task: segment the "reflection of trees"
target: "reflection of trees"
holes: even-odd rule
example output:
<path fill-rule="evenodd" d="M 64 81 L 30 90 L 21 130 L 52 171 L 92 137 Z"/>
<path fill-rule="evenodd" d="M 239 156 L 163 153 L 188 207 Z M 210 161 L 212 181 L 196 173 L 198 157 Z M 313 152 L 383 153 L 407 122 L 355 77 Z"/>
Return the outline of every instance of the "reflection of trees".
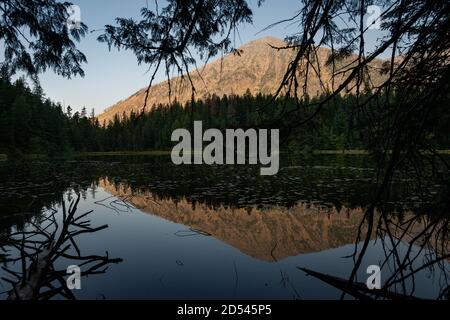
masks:
<path fill-rule="evenodd" d="M 226 187 L 214 193 L 203 193 L 199 186 L 208 189 L 212 186 L 222 184 L 226 179 L 225 175 L 208 176 L 208 181 L 191 182 L 190 177 L 205 176 L 210 172 L 197 171 L 189 172 L 162 170 L 167 164 L 164 158 L 161 162 L 146 166 L 139 162 L 129 166 L 119 164 L 106 166 L 100 162 L 75 165 L 65 164 L 59 168 L 49 164 L 47 168 L 26 172 L 30 181 L 39 181 L 24 190 L 8 189 L 26 196 L 27 201 L 35 194 L 40 195 L 35 201 L 36 208 L 44 201 L 44 207 L 51 207 L 68 187 L 73 176 L 89 185 L 93 180 L 95 185 L 105 188 L 105 182 L 109 182 L 107 191 L 120 196 L 126 202 L 120 204 L 114 198 L 96 202 L 118 210 L 128 210 L 126 203 L 130 202 L 137 207 L 162 216 L 170 220 L 190 226 L 194 229 L 191 233 L 204 231 L 232 245 L 248 255 L 267 261 L 273 261 L 306 252 L 316 252 L 337 247 L 354 242 L 360 224 L 360 233 L 355 246 L 355 263 L 360 252 L 365 258 L 369 254 L 361 249 L 366 238 L 372 240 L 376 238 L 384 246 L 386 260 L 379 262 L 397 274 L 394 278 L 389 280 L 389 292 L 396 291 L 402 296 L 406 286 L 406 295 L 414 293 L 410 285 L 417 273 L 426 269 L 437 272 L 440 267 L 442 293 L 445 297 L 446 280 L 445 259 L 448 255 L 448 205 L 445 200 L 445 192 L 434 194 L 438 189 L 430 183 L 433 167 L 427 172 L 421 170 L 423 184 L 414 185 L 413 173 L 405 184 L 409 187 L 394 196 L 403 199 L 405 194 L 411 197 L 415 193 L 419 195 L 414 214 L 405 208 L 414 207 L 414 202 L 390 206 L 388 202 L 393 196 L 384 194 L 372 214 L 372 231 L 368 232 L 369 211 L 364 210 L 365 199 L 356 207 L 350 207 L 350 220 L 345 220 L 345 206 L 339 207 L 337 215 L 331 212 L 331 218 L 326 219 L 327 206 L 323 202 L 333 200 L 320 196 L 322 203 L 303 208 L 297 205 L 286 208 L 271 209 L 267 211 L 254 207 L 251 212 L 237 206 L 244 192 L 231 199 L 218 199 L 232 189 Z M 237 180 L 236 191 L 249 188 L 254 194 L 252 200 L 271 196 L 277 201 L 274 195 L 284 190 L 283 197 L 297 188 L 298 180 L 285 180 L 272 185 L 276 188 L 269 189 L 258 181 L 250 181 L 253 187 L 257 186 L 262 190 L 255 190 Z M 22 215 L 0 220 L 5 226 L 16 225 L 15 229 L 24 230 L 25 226 L 42 221 L 44 217 L 34 214 L 38 210 L 30 209 L 30 214 L 25 220 Z M 369 193 L 360 187 L 356 176 L 349 185 L 354 185 L 353 189 L 341 187 L 347 194 Z M 56 178 L 50 194 L 47 184 L 40 186 L 42 172 Z M 400 243 L 411 247 L 411 251 L 406 259 Z M 9 238 L 14 230 L 5 232 L 0 238 L 0 243 Z M 314 174 L 309 177 L 314 183 L 326 179 Z M 419 258 L 416 248 L 420 248 L 428 260 L 421 263 L 423 254 Z M 129 177 L 142 174 L 142 178 L 130 183 Z M 259 227 L 265 232 L 266 238 L 253 229 Z M 366 266 L 360 264 L 356 269 L 363 273 Z M 310 210 L 308 215 L 296 217 L 305 210 Z M 14 198 L 15 194 L 7 195 L 6 202 Z M 259 217 L 264 220 L 264 224 L 256 223 Z M 98 179 L 99 175 L 111 177 L 107 179 Z M 423 206 L 419 203 L 434 203 L 434 205 Z M 193 194 L 202 196 L 193 201 Z M 198 212 L 191 212 L 193 203 Z M 331 184 L 331 188 L 339 188 L 340 180 L 336 186 Z M 405 275 L 404 284 L 398 281 Z M 308 195 L 304 196 L 308 199 L 316 199 Z M 392 213 L 392 209 L 397 209 L 399 213 Z M 342 279 L 346 285 L 349 279 Z M 397 183 L 396 188 L 404 188 Z M 8 190 L 5 186 L 1 194 Z M 358 285 L 356 277 L 353 284 Z M 380 297 L 387 297 L 380 292 Z M 316 213 L 314 207 L 320 208 Z M 141 202 L 147 197 L 147 202 Z M 402 211 L 401 206 L 406 206 Z"/>
<path fill-rule="evenodd" d="M 383 287 L 379 290 L 368 290 L 365 284 L 357 281 L 356 275 L 362 264 L 362 260 L 367 253 L 368 241 L 372 238 L 370 231 L 361 229 L 364 224 L 364 220 L 361 221 L 358 237 L 352 256 L 355 263 L 351 272 L 354 276 L 353 280 L 342 279 L 303 268 L 299 268 L 308 274 L 341 290 L 343 299 L 347 294 L 358 299 L 406 299 L 415 298 L 416 285 L 415 278 L 419 272 L 429 271 L 432 275 L 441 274 L 438 280 L 440 292 L 436 299 L 448 299 L 450 287 L 450 272 L 447 261 L 450 257 L 449 250 L 449 214 L 413 215 L 401 220 L 397 217 L 383 213 L 374 215 L 375 226 L 374 231 L 383 248 L 384 256 L 379 265 L 382 270 L 389 270 L 389 274 L 383 281 Z M 364 235 L 365 240 L 360 251 L 359 238 Z M 401 244 L 407 244 L 401 250 Z"/>
<path fill-rule="evenodd" d="M 135 189 L 124 183 L 115 183 L 106 179 L 101 179 L 99 185 L 103 189 L 142 211 L 156 215 L 164 219 L 191 227 L 190 231 L 179 232 L 180 236 L 197 234 L 199 230 L 233 246 L 245 254 L 264 261 L 277 261 L 300 254 L 323 251 L 353 243 L 359 230 L 363 235 L 367 232 L 366 225 L 360 225 L 365 213 L 364 208 L 331 207 L 316 203 L 299 203 L 291 207 L 270 207 L 262 209 L 254 208 L 230 208 L 218 205 L 212 206 L 207 203 L 193 202 L 188 199 L 173 199 L 166 197 L 160 197 L 150 188 L 143 188 Z M 429 227 L 429 215 L 417 216 L 417 213 L 408 210 L 398 214 L 394 214 L 389 218 L 390 223 L 398 226 L 394 230 L 392 226 L 388 229 L 394 238 L 406 241 Z M 445 247 L 439 247 L 440 243 L 433 243 L 430 250 L 445 252 Z M 371 236 L 372 240 L 376 238 L 385 239 L 381 229 L 379 233 L 372 232 Z M 376 211 L 376 219 L 382 219 L 381 213 Z M 406 240 L 405 231 L 410 238 Z M 436 234 L 436 230 L 432 231 L 431 235 Z M 418 246 L 414 242 L 410 246 Z M 112 200 L 107 198 L 105 203 Z M 116 210 L 112 205 L 111 210 Z"/>
<path fill-rule="evenodd" d="M 263 261 L 276 262 L 291 256 L 321 251 L 346 245 L 352 243 L 364 210 L 360 208 L 351 208 L 343 207 L 339 208 L 309 203 L 299 203 L 291 207 L 269 207 L 261 209 L 254 207 L 239 208 L 216 204 L 212 205 L 206 202 L 194 202 L 187 198 L 172 198 L 154 193 L 152 189 L 142 187 L 138 189 L 133 188 L 124 183 L 117 184 L 107 179 L 101 179 L 98 185 L 115 197 L 96 202 L 114 211 L 126 209 L 126 205 L 122 204 L 118 207 L 116 197 L 142 211 L 191 228 L 175 234 L 180 237 L 199 234 L 212 236 L 230 245 L 249 256 Z"/>
<path fill-rule="evenodd" d="M 85 276 L 105 273 L 109 264 L 122 262 L 122 259 L 110 259 L 108 253 L 103 256 L 93 255 L 83 256 L 75 239 L 84 234 L 92 234 L 107 228 L 109 226 L 92 227 L 87 219 L 92 211 L 76 216 L 77 208 L 80 198 L 79 194 L 77 199 L 70 202 L 69 209 L 62 200 L 62 221 L 58 220 L 58 210 L 51 209 L 48 214 L 37 217 L 30 222 L 30 227 L 23 230 L 9 234 L 2 249 L 6 257 L 5 265 L 1 268 L 11 277 L 2 279 L 12 287 L 8 294 L 8 299 L 12 300 L 49 299 L 59 296 L 69 299 L 75 299 L 74 294 L 68 289 L 65 278 L 66 270 L 59 270 L 54 266 L 57 261 L 64 259 L 82 268 L 81 276 Z M 21 267 L 19 271 L 11 267 L 17 264 Z"/>
<path fill-rule="evenodd" d="M 347 294 L 359 299 L 379 298 L 394 299 L 414 299 L 416 274 L 426 271 L 432 273 L 432 280 L 438 280 L 441 292 L 438 298 L 445 298 L 450 284 L 448 259 L 450 258 L 448 233 L 449 229 L 449 219 L 444 202 L 415 211 L 407 210 L 393 212 L 391 206 L 373 208 L 373 228 L 369 231 L 367 211 L 363 208 L 331 208 L 318 204 L 298 204 L 289 208 L 268 208 L 261 210 L 254 208 L 232 208 L 181 199 L 176 200 L 153 193 L 153 188 L 133 188 L 125 183 L 117 183 L 102 178 L 98 185 L 142 211 L 151 213 L 168 220 L 191 227 L 191 231 L 185 234 L 194 234 L 199 230 L 206 234 L 211 235 L 258 259 L 273 261 L 306 252 L 316 252 L 352 243 L 357 235 L 353 253 L 355 278 L 354 282 L 322 274 L 312 270 L 305 270 L 309 274 L 338 288 Z M 374 291 L 368 290 L 365 283 L 358 283 L 355 272 L 361 269 L 363 258 L 368 256 L 369 241 L 378 241 L 378 248 L 383 251 L 384 259 L 379 262 L 385 276 L 383 289 Z M 367 238 L 367 247 L 363 246 Z M 362 257 L 359 263 L 357 257 Z M 442 278 L 436 278 L 437 273 Z"/>
<path fill-rule="evenodd" d="M 447 296 L 450 286 L 450 282 L 447 275 L 449 271 L 444 263 L 446 259 L 450 258 L 449 249 L 448 229 L 449 225 L 449 218 L 441 215 L 424 217 L 414 216 L 402 223 L 396 223 L 382 214 L 378 222 L 377 232 L 385 250 L 386 259 L 384 260 L 382 265 L 386 264 L 389 260 L 393 261 L 393 272 L 385 282 L 384 286 L 380 295 L 392 288 L 396 288 L 400 287 L 403 295 L 413 295 L 415 290 L 414 282 L 415 276 L 418 272 L 427 269 L 442 268 L 441 274 L 445 277 L 441 282 L 441 293 L 438 298 L 442 298 Z M 406 253 L 402 253 L 398 251 L 398 247 L 402 240 L 408 243 Z M 418 258 L 423 252 L 426 258 L 421 262 L 419 267 L 414 265 Z M 414 225 L 419 223 L 421 224 L 421 228 L 417 232 L 412 232 Z M 408 291 L 407 286 L 408 282 L 412 282 L 412 288 Z M 419 248 L 415 253 L 412 246 L 416 246 Z M 395 238 L 394 234 L 401 234 Z"/>

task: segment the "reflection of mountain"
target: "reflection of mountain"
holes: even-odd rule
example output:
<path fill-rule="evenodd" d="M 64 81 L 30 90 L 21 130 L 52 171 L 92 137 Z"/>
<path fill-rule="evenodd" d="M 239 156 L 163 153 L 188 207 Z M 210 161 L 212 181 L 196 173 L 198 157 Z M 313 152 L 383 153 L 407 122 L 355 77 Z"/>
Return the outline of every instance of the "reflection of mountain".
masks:
<path fill-rule="evenodd" d="M 352 209 L 342 208 L 339 212 L 334 208 L 330 210 L 312 205 L 300 204 L 289 209 L 275 208 L 261 210 L 255 209 L 231 209 L 223 207 L 213 208 L 200 204 L 193 206 L 190 202 L 183 200 L 176 202 L 170 199 L 157 199 L 149 192 L 134 192 L 129 188 L 122 186 L 117 188 L 106 180 L 102 180 L 99 185 L 108 192 L 119 197 L 124 198 L 140 210 L 153 214 L 170 221 L 188 226 L 194 229 L 201 230 L 255 258 L 267 261 L 278 260 L 303 253 L 317 252 L 328 249 L 354 243 L 363 214 L 363 209 Z"/>

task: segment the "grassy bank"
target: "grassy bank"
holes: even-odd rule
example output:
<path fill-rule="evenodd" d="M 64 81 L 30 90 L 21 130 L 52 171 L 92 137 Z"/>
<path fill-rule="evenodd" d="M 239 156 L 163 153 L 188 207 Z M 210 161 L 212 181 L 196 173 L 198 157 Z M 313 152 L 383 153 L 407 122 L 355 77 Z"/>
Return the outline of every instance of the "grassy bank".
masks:
<path fill-rule="evenodd" d="M 80 153 L 77 155 L 84 156 L 157 156 L 170 155 L 172 151 L 164 150 L 155 150 L 153 151 L 127 151 L 95 152 L 86 152 Z M 368 155 L 370 151 L 364 150 L 315 150 L 311 152 L 316 155 Z M 450 155 L 450 150 L 438 150 L 437 153 L 444 155 Z M 281 151 L 280 154 L 285 154 L 291 152 L 285 151 Z"/>
<path fill-rule="evenodd" d="M 133 156 L 155 156 L 170 155 L 172 151 L 167 151 L 157 150 L 155 151 L 125 151 L 97 152 L 84 152 L 77 154 L 80 156 Z"/>
<path fill-rule="evenodd" d="M 368 155 L 369 153 L 368 151 L 364 150 L 315 150 L 314 149 L 313 154 L 324 155 L 328 155 L 326 154 L 333 155 L 338 155 L 342 154 L 347 155 Z M 450 155 L 450 150 L 437 150 L 437 153 L 443 155 Z"/>
<path fill-rule="evenodd" d="M 145 156 L 149 156 L 170 155 L 172 151 L 162 150 L 155 150 L 153 151 L 120 151 L 98 152 L 81 152 L 76 155 L 83 156 L 141 156 L 139 155 Z M 365 155 L 369 152 L 362 150 L 316 150 L 312 152 L 315 154 L 324 155 L 328 154 L 333 155 L 346 154 L 361 155 Z M 289 151 L 281 151 L 280 154 L 285 154 L 290 153 Z"/>
<path fill-rule="evenodd" d="M 326 154 L 333 155 L 338 155 L 342 154 L 349 155 L 365 155 L 369 154 L 369 152 L 365 150 L 315 150 L 314 149 L 313 154 L 324 155 L 328 155 Z"/>
<path fill-rule="evenodd" d="M 5 154 L 0 154 L 0 162 L 4 162 L 10 159 L 33 160 L 58 159 L 67 159 L 75 157 L 91 157 L 114 156 L 167 156 L 171 154 L 171 151 L 167 150 L 155 150 L 151 151 L 120 151 L 98 152 L 86 152 L 74 153 L 53 157 L 42 154 L 31 154 L 9 157 Z M 365 150 L 314 150 L 311 154 L 318 155 L 367 155 L 370 153 Z M 444 155 L 450 155 L 450 150 L 438 150 L 437 153 Z M 292 152 L 286 151 L 281 151 L 280 154 L 287 154 Z"/>

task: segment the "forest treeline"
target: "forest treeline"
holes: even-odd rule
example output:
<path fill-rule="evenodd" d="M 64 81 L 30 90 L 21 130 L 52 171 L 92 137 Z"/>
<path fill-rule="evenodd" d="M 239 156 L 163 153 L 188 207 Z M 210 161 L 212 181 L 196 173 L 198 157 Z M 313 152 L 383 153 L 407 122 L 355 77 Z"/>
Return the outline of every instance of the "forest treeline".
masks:
<path fill-rule="evenodd" d="M 81 112 L 72 113 L 69 106 L 65 111 L 62 106 L 44 98 L 44 94 L 39 84 L 31 90 L 24 79 L 19 79 L 12 84 L 8 80 L 0 79 L 0 153 L 16 155 L 29 154 L 38 154 L 57 155 L 74 151 L 91 150 L 97 150 L 100 144 L 95 139 L 101 134 L 101 130 L 87 114 L 85 110 Z"/>
<path fill-rule="evenodd" d="M 194 120 L 202 120 L 204 129 L 211 128 L 247 128 L 265 126 L 280 127 L 287 139 L 283 139 L 282 147 L 300 151 L 315 150 L 367 149 L 371 140 L 360 117 L 356 122 L 355 97 L 351 95 L 344 98 L 338 97 L 331 102 L 334 106 L 322 109 L 317 117 L 303 125 L 288 130 L 289 122 L 278 123 L 276 119 L 284 118 L 291 113 L 293 118 L 312 110 L 303 110 L 294 100 L 284 98 L 276 99 L 266 95 L 253 96 L 248 93 L 242 96 L 212 96 L 184 105 L 174 102 L 170 106 L 160 105 L 153 108 L 146 114 L 117 115 L 110 123 L 99 123 L 94 115 L 94 111 L 83 108 L 81 112 L 73 112 L 70 106 L 66 108 L 45 98 L 39 84 L 32 89 L 21 78 L 13 83 L 4 79 L 0 81 L 0 153 L 17 155 L 26 154 L 38 154 L 59 155 L 76 152 L 164 150 L 170 148 L 175 144 L 169 140 L 174 129 L 181 128 L 190 128 Z M 450 149 L 450 135 L 447 127 L 446 132 L 437 132 L 434 137 L 430 137 L 440 149 Z M 307 104 L 314 107 L 314 99 Z M 315 99 L 320 102 L 321 97 Z"/>

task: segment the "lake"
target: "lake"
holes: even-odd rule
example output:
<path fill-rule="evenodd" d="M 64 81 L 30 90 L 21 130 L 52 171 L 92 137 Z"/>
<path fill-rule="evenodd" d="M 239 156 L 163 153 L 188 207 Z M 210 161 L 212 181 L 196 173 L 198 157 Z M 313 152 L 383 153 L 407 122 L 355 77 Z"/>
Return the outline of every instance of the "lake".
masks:
<path fill-rule="evenodd" d="M 67 278 L 64 272 L 69 265 L 79 265 L 87 274 L 81 278 L 81 290 L 70 291 L 77 299 L 340 299 L 343 291 L 338 282 L 349 278 L 366 237 L 368 242 L 354 282 L 365 284 L 368 277 L 367 268 L 372 265 L 380 266 L 382 284 L 390 283 L 389 292 L 408 297 L 441 299 L 449 284 L 449 259 L 439 258 L 448 254 L 447 232 L 448 216 L 437 218 L 424 210 L 424 200 L 435 195 L 433 189 L 419 198 L 409 176 L 397 177 L 393 186 L 389 203 L 384 204 L 387 216 L 375 211 L 376 229 L 370 233 L 365 222 L 365 212 L 376 192 L 376 171 L 368 157 L 363 155 L 321 155 L 298 157 L 283 154 L 279 173 L 275 176 L 260 176 L 258 166 L 174 166 L 168 156 L 123 156 L 85 157 L 69 160 L 0 163 L 0 172 L 3 182 L 0 186 L 0 259 L 5 269 L 0 270 L 0 283 L 1 299 L 7 299 L 16 280 L 12 273 L 21 273 L 23 260 L 32 261 L 32 256 L 23 255 L 33 248 L 22 243 L 23 239 L 31 239 L 33 246 L 40 245 L 48 240 L 52 247 L 60 245 L 61 250 L 52 260 L 52 269 Z M 75 218 L 89 212 L 84 222 L 74 220 L 67 231 L 70 236 L 60 238 L 68 243 L 67 247 L 45 234 L 60 234 L 73 208 Z M 304 268 L 322 275 L 338 278 L 337 282 L 329 278 L 307 273 Z M 68 294 L 51 296 L 55 299 L 66 299 Z M 75 235 L 76 228 L 86 231 Z"/>

